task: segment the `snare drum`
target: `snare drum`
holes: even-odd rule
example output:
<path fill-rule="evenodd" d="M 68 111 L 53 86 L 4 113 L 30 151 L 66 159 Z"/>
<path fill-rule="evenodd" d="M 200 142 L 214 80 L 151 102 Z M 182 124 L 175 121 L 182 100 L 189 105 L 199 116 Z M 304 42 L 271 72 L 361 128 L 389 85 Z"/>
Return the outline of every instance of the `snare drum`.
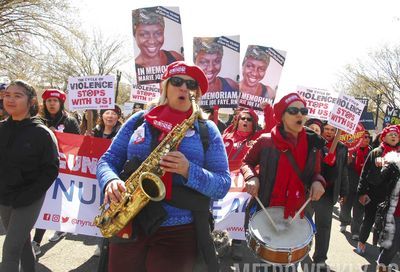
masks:
<path fill-rule="evenodd" d="M 269 207 L 267 210 L 275 222 L 281 230 L 277 232 L 271 224 L 265 213 L 261 210 L 255 213 L 250 220 L 247 237 L 247 241 L 248 245 L 258 257 L 265 262 L 277 265 L 290 265 L 299 262 L 305 258 L 311 249 L 314 232 L 313 222 L 306 218 L 296 218 L 290 226 L 283 216 L 284 212 L 284 207 Z"/>

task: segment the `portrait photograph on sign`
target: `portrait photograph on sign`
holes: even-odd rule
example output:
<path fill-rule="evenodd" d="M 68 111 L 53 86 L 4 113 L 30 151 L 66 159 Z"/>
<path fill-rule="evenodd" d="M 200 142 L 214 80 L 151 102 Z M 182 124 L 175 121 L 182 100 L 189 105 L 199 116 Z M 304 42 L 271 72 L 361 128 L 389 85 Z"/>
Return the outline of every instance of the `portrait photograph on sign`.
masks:
<path fill-rule="evenodd" d="M 183 43 L 181 21 L 178 7 L 167 7 L 158 6 L 154 7 L 136 9 L 132 11 L 132 23 L 134 44 L 135 65 L 137 84 L 145 84 L 160 83 L 162 75 L 168 65 L 173 62 L 184 60 L 183 53 Z"/>
<path fill-rule="evenodd" d="M 222 108 L 232 108 L 237 106 L 237 101 L 239 88 L 238 81 L 239 73 L 240 49 L 239 36 L 221 36 L 219 37 L 194 37 L 193 42 L 193 62 L 203 70 L 209 82 L 208 91 L 202 98 L 201 105 L 204 108 L 209 108 L 216 105 Z"/>
<path fill-rule="evenodd" d="M 283 66 L 285 62 L 286 52 L 281 50 L 273 49 L 275 48 L 255 45 L 249 45 L 242 62 L 241 71 L 241 77 L 239 85 L 240 93 L 239 105 L 250 108 L 261 110 L 260 103 L 267 101 L 272 104 L 275 98 L 281 75 Z"/>

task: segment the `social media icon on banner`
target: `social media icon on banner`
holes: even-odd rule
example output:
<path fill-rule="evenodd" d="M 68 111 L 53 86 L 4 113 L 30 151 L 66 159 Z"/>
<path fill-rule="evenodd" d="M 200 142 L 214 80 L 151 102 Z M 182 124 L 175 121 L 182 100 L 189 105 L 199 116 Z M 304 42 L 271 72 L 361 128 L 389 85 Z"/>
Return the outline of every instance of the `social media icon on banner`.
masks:
<path fill-rule="evenodd" d="M 61 217 L 62 223 L 64 223 L 68 222 L 69 218 L 70 217 Z"/>
<path fill-rule="evenodd" d="M 55 213 L 52 217 L 52 221 L 55 222 L 59 222 L 60 220 L 60 215 L 56 214 Z"/>
<path fill-rule="evenodd" d="M 43 215 L 43 220 L 48 221 L 50 221 L 51 215 L 52 214 L 46 213 L 44 214 Z"/>

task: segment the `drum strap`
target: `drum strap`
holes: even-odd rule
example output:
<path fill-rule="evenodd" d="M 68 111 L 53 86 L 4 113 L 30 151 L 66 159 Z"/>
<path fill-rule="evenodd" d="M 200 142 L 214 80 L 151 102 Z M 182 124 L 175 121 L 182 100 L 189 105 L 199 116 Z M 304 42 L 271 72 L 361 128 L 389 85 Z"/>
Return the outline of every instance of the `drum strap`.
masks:
<path fill-rule="evenodd" d="M 308 184 L 304 181 L 304 173 L 301 173 L 301 172 L 295 160 L 291 151 L 290 150 L 281 151 L 286 155 L 286 156 L 291 164 L 294 170 L 300 179 L 303 183 L 304 185 Z"/>

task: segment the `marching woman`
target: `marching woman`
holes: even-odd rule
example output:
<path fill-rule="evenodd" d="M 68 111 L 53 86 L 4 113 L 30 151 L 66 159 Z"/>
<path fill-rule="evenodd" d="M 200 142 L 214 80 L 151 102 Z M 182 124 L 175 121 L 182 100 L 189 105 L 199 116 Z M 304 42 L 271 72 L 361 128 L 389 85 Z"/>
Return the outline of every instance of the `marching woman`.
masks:
<path fill-rule="evenodd" d="M 115 105 L 114 109 L 101 110 L 100 113 L 100 117 L 96 126 L 93 130 L 93 136 L 96 137 L 100 138 L 113 139 L 121 127 L 122 123 L 119 120 L 121 116 L 121 110 L 119 106 Z"/>
<path fill-rule="evenodd" d="M 64 104 L 66 99 L 66 95 L 63 91 L 55 89 L 46 89 L 42 95 L 43 103 L 43 111 L 39 113 L 45 120 L 46 124 L 51 130 L 66 133 L 79 134 L 80 132 L 78 121 L 72 116 L 69 115 L 64 109 Z"/>
<path fill-rule="evenodd" d="M 381 171 L 383 164 L 383 157 L 388 153 L 392 151 L 398 151 L 398 147 L 400 132 L 395 124 L 387 127 L 382 131 L 381 138 L 382 141 L 379 147 L 375 148 L 369 153 L 362 169 L 357 191 L 359 197 L 359 201 L 364 207 L 365 212 L 363 221 L 360 228 L 359 241 L 355 251 L 359 254 L 364 254 L 366 249 L 366 242 L 375 220 L 378 204 L 384 201 L 387 194 L 384 189 L 388 185 L 382 181 Z"/>
<path fill-rule="evenodd" d="M 279 102 L 274 105 L 274 117 L 278 123 L 270 133 L 261 135 L 250 149 L 243 161 L 241 171 L 246 182 L 246 189 L 248 193 L 259 198 L 265 207 L 278 206 L 284 207 L 284 218 L 293 217 L 309 196 L 313 201 L 319 200 L 324 192 L 325 180 L 320 174 L 320 151 L 326 142 L 311 130 L 305 128 L 304 126 L 308 112 L 305 101 L 296 93 L 290 93 L 282 98 Z M 245 227 L 247 228 L 250 210 L 256 202 L 251 200 L 246 211 Z M 257 205 L 256 210 L 262 209 Z M 259 171 L 255 170 L 259 166 Z"/>
<path fill-rule="evenodd" d="M 230 188 L 230 177 L 225 149 L 220 133 L 214 123 L 203 119 L 198 115 L 192 127 L 187 130 L 177 150 L 164 154 L 152 154 L 152 149 L 170 133 L 172 128 L 188 119 L 193 113 L 189 92 L 194 92 L 197 103 L 202 95 L 206 93 L 208 86 L 208 81 L 201 69 L 196 66 L 190 66 L 182 62 L 176 62 L 169 65 L 163 75 L 161 85 L 161 94 L 158 105 L 145 113 L 137 112 L 126 121 L 115 137 L 110 147 L 98 162 L 97 177 L 104 194 L 104 202 L 120 202 L 122 192 L 126 190 L 125 185 L 119 175 L 127 161 L 138 161 L 139 165 L 149 156 L 162 156 L 159 165 L 166 174 L 161 177 L 166 189 L 165 199 L 160 202 L 150 202 L 134 219 L 134 225 L 130 224 L 117 235 L 123 237 L 132 237 L 121 242 L 116 238 L 110 238 L 109 257 L 109 271 L 145 271 L 149 272 L 164 271 L 178 272 L 192 271 L 198 248 L 208 265 L 208 271 L 218 271 L 215 249 L 212 243 L 208 218 L 199 217 L 196 210 L 200 204 L 195 198 L 206 199 L 205 203 L 206 215 L 211 200 L 223 198 Z M 140 216 L 150 205 L 159 207 L 156 213 L 150 213 L 148 217 Z M 203 145 L 201 134 L 202 127 L 202 122 L 208 136 L 207 144 Z M 180 192 L 180 199 L 176 196 Z"/>
<path fill-rule="evenodd" d="M 39 118 L 33 117 L 37 114 L 38 108 L 37 95 L 35 89 L 27 83 L 18 80 L 11 82 L 5 91 L 4 106 L 10 117 L 0 123 L 0 213 L 3 224 L 6 230 L 6 235 L 3 246 L 1 271 L 8 272 L 19 271 L 20 263 L 24 272 L 35 271 L 35 259 L 30 240 L 30 232 L 38 216 L 43 203 L 46 192 L 57 176 L 59 164 L 56 140 L 52 132 L 43 124 Z"/>
<path fill-rule="evenodd" d="M 74 117 L 69 115 L 64 109 L 64 103 L 66 99 L 66 95 L 63 91 L 55 89 L 46 89 L 42 95 L 43 103 L 42 109 L 39 113 L 40 117 L 42 117 L 46 126 L 53 131 L 76 134 L 79 134 L 80 132 L 78 121 Z M 36 229 L 32 245 L 34 249 L 36 255 L 41 254 L 40 244 L 45 233 L 45 229 Z M 58 241 L 62 238 L 66 236 L 66 233 L 61 231 L 55 231 L 53 236 L 49 238 L 49 241 L 54 242 Z"/>
<path fill-rule="evenodd" d="M 389 152 L 384 158 L 385 165 L 384 165 L 381 173 L 383 182 L 386 186 L 386 192 L 385 201 L 379 204 L 378 206 L 375 226 L 380 234 L 379 244 L 381 247 L 381 252 L 377 261 L 378 265 L 377 271 L 382 272 L 387 272 L 392 271 L 390 266 L 392 261 L 396 254 L 400 249 L 400 203 L 399 199 L 400 193 L 400 157 L 398 152 Z M 398 269 L 398 264 L 393 266 Z"/>

